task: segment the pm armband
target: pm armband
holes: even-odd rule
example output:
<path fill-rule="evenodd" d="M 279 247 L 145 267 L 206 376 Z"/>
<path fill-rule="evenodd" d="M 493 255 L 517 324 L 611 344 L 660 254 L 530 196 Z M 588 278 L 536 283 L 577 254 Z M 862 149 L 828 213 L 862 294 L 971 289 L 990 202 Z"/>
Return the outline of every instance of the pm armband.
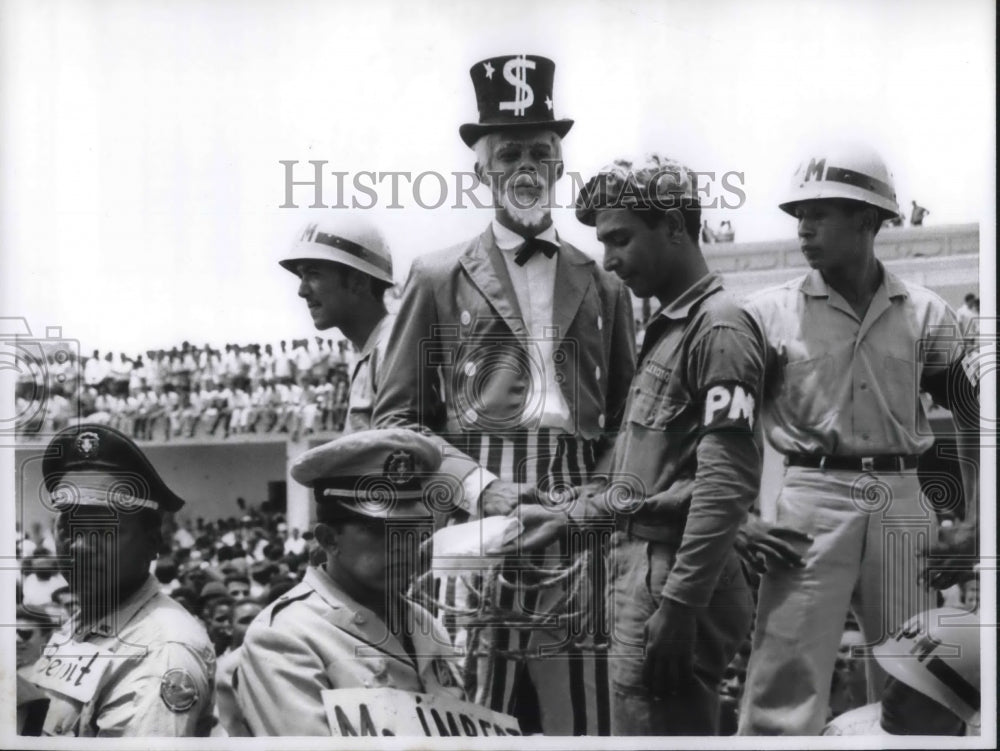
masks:
<path fill-rule="evenodd" d="M 708 387 L 704 390 L 701 431 L 718 430 L 753 431 L 756 416 L 757 398 L 755 393 L 740 382 L 719 382 Z"/>

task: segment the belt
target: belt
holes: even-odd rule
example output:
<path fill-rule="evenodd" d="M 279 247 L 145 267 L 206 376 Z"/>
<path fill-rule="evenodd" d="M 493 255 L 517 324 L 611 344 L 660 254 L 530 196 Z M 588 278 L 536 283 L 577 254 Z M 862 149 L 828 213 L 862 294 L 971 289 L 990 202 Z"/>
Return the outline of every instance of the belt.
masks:
<path fill-rule="evenodd" d="M 860 456 L 831 456 L 796 454 L 787 454 L 785 461 L 787 466 L 796 466 L 814 468 L 825 470 L 840 470 L 864 472 L 900 472 L 917 468 L 919 457 L 914 455 L 881 455 L 858 457 Z"/>

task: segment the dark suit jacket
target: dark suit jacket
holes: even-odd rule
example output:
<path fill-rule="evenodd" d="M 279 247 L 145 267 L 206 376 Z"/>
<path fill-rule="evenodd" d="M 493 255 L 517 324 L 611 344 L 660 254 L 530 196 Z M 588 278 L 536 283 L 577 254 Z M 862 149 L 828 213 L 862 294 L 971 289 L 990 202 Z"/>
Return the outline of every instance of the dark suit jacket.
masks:
<path fill-rule="evenodd" d="M 374 418 L 375 427 L 423 428 L 447 439 L 469 431 L 497 434 L 538 428 L 534 415 L 525 413 L 535 350 L 523 319 L 509 275 L 490 227 L 470 242 L 418 258 L 412 265 L 380 375 Z M 620 423 L 634 371 L 635 341 L 631 298 L 622 283 L 573 246 L 561 240 L 555 283 L 553 321 L 556 337 L 553 356 L 557 379 L 568 407 L 577 437 L 605 440 L 598 450 L 609 448 Z M 445 460 L 440 471 L 461 480 L 474 470 L 478 463 L 451 445 L 443 444 Z"/>

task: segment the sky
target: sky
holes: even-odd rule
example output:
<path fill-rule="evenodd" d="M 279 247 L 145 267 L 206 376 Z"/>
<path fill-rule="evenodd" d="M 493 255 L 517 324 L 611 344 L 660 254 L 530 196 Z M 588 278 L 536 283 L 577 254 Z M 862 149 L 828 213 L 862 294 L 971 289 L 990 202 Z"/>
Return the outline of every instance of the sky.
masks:
<path fill-rule="evenodd" d="M 396 280 L 402 282 L 413 257 L 476 235 L 490 219 L 488 209 L 455 208 L 454 172 L 470 172 L 475 158 L 458 137 L 458 125 L 477 120 L 469 67 L 488 56 L 522 52 L 542 54 L 556 61 L 554 114 L 577 121 L 563 143 L 566 168 L 586 177 L 616 156 L 656 149 L 701 172 L 737 173 L 746 198 L 740 207 L 706 211 L 710 224 L 729 218 L 739 241 L 790 238 L 795 224 L 775 207 L 807 142 L 844 137 L 871 142 L 889 161 L 903 208 L 915 199 L 932 211 L 926 223 L 981 222 L 983 255 L 995 249 L 995 9 L 990 2 L 637 2 L 363 2 L 32 2 L 0 2 L 0 317 L 22 318 L 36 337 L 53 327 L 87 354 L 93 349 L 135 352 L 178 344 L 277 341 L 315 334 L 293 277 L 275 264 L 303 224 L 335 209 L 310 209 L 312 190 L 295 188 L 299 209 L 285 208 L 285 161 L 298 162 L 296 180 L 310 176 L 309 160 L 325 161 L 324 202 L 338 200 L 332 173 L 382 172 L 441 173 L 451 185 L 444 207 L 422 208 L 404 180 L 394 210 L 388 181 L 370 212 L 394 248 Z M 599 258 L 600 246 L 568 209 L 554 212 L 560 234 Z M 420 181 L 423 204 L 437 202 L 437 178 Z M 567 203 L 573 186 L 564 178 L 556 196 Z"/>

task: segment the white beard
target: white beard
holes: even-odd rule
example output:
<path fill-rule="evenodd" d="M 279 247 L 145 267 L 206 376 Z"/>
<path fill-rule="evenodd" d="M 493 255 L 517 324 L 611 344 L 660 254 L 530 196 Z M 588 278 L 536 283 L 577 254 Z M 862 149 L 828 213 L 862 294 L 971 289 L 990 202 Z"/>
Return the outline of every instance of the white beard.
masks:
<path fill-rule="evenodd" d="M 513 199 L 508 191 L 504 189 L 499 197 L 503 210 L 514 223 L 528 229 L 534 229 L 538 227 L 549 217 L 550 211 L 548 207 L 549 199 L 548 190 L 544 191 L 530 207 L 525 207 Z"/>

